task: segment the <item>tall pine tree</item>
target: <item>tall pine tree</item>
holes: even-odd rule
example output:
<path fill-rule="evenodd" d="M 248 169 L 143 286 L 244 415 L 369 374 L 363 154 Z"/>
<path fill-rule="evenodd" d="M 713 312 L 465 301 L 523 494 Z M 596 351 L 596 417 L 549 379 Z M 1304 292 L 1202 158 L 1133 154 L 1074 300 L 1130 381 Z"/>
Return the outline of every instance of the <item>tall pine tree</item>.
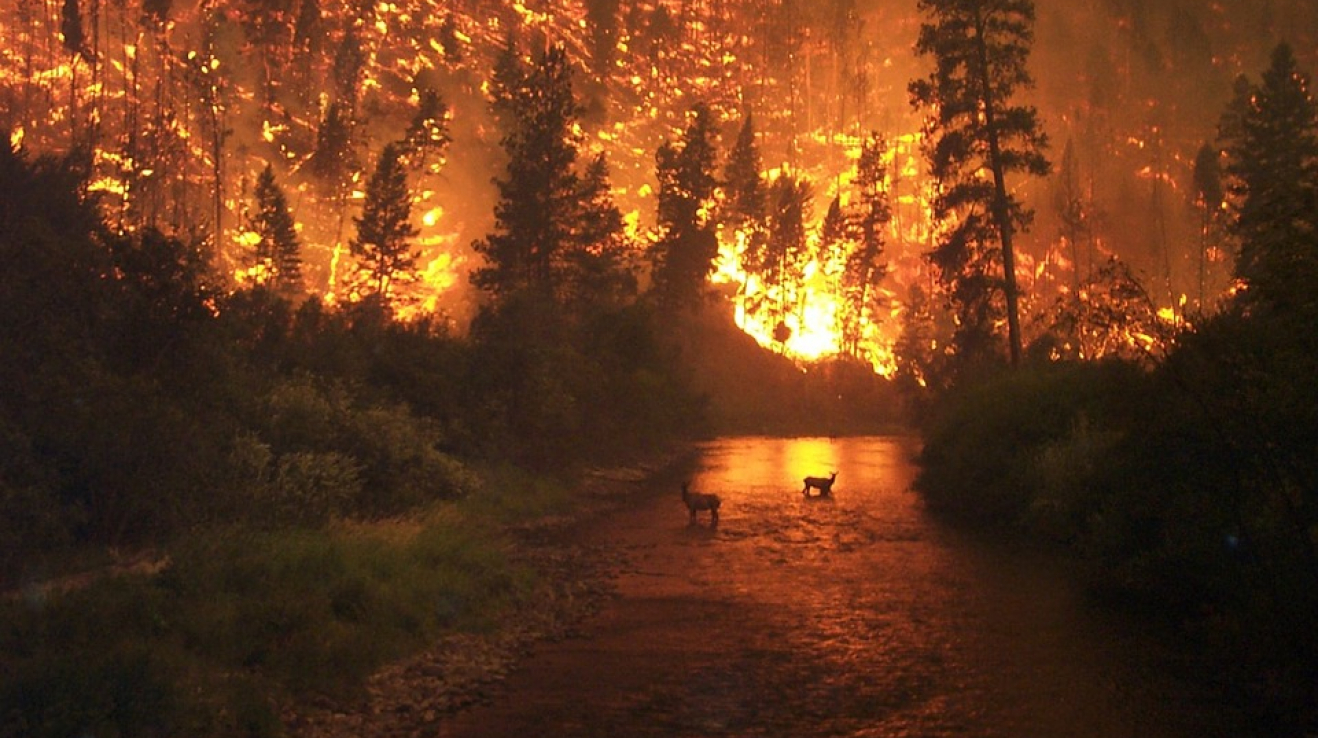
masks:
<path fill-rule="evenodd" d="M 256 264 L 264 272 L 263 281 L 278 293 L 289 295 L 301 289 L 302 284 L 300 242 L 285 194 L 276 182 L 272 165 L 268 164 L 259 176 L 255 189 L 256 210 L 249 218 L 248 229 L 259 237 L 254 246 L 254 257 Z"/>
<path fill-rule="evenodd" d="M 1050 166 L 1043 152 L 1047 142 L 1034 108 L 1013 102 L 1016 92 L 1033 84 L 1026 63 L 1033 40 L 1035 13 L 1033 0 L 920 0 L 918 7 L 924 17 L 916 47 L 918 54 L 933 57 L 935 68 L 929 77 L 910 83 L 913 104 L 926 110 L 926 155 L 940 188 L 934 203 L 935 216 L 953 221 L 930 256 L 957 310 L 959 322 L 956 348 L 967 359 L 992 355 L 993 324 L 1005 313 L 1011 361 L 1018 364 L 1022 350 L 1018 288 L 1015 272 L 1015 235 L 1028 227 L 1033 215 L 1008 191 L 1007 176 L 1018 173 L 1046 175 Z"/>
<path fill-rule="evenodd" d="M 1239 300 L 1246 307 L 1266 306 L 1282 309 L 1314 304 L 1314 285 L 1318 283 L 1318 109 L 1310 91 L 1308 76 L 1298 69 L 1292 49 L 1284 43 L 1276 48 L 1260 84 L 1237 89 L 1237 97 L 1222 125 L 1228 157 L 1228 189 L 1233 207 L 1231 229 L 1239 244 L 1235 275 L 1247 285 Z"/>
<path fill-rule="evenodd" d="M 659 187 L 657 210 L 659 237 L 651 248 L 652 288 L 661 303 L 671 310 L 694 306 L 702 296 L 704 287 L 718 253 L 718 242 L 709 213 L 716 187 L 714 129 L 711 110 L 704 103 L 693 106 L 689 124 L 678 145 L 666 141 L 657 151 L 656 158 Z"/>
<path fill-rule="evenodd" d="M 523 63 L 510 39 L 495 71 L 491 86 L 491 106 L 504 129 L 502 145 L 509 158 L 503 176 L 495 180 L 500 196 L 495 208 L 496 222 L 494 232 L 473 244 L 474 250 L 485 258 L 485 265 L 473 272 L 472 281 L 498 301 L 517 294 L 532 293 L 540 299 L 561 300 L 565 281 L 565 255 L 573 247 L 581 182 L 575 170 L 580 136 L 576 126 L 580 110 L 573 93 L 571 65 L 562 46 L 549 47 L 529 64 Z"/>
<path fill-rule="evenodd" d="M 367 185 L 362 215 L 354 219 L 358 233 L 350 243 L 351 254 L 358 259 L 358 274 L 360 286 L 367 295 L 388 306 L 395 297 L 396 284 L 415 281 L 420 251 L 414 249 L 412 240 L 420 232 L 410 222 L 412 202 L 407 179 L 407 171 L 401 160 L 401 151 L 397 143 L 389 143 L 382 151 L 376 168 Z"/>
<path fill-rule="evenodd" d="M 887 167 L 883 159 L 886 152 L 886 142 L 877 134 L 870 134 L 863 143 L 860 156 L 857 161 L 855 183 L 859 191 L 853 219 L 855 248 L 848 254 L 843 274 L 842 287 L 848 323 L 855 335 L 848 338 L 859 339 L 860 326 L 877 321 L 876 297 L 880 283 L 887 274 L 887 265 L 883 259 L 886 243 L 886 230 L 892 218 Z"/>

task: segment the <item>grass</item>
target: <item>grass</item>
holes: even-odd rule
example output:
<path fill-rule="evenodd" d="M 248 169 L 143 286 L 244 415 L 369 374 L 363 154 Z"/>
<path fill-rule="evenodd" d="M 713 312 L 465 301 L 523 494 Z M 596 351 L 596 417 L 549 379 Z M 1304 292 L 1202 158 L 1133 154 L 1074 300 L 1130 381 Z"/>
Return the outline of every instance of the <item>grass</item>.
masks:
<path fill-rule="evenodd" d="M 204 533 L 168 550 L 170 564 L 159 573 L 108 576 L 66 593 L 10 597 L 0 605 L 0 736 L 280 735 L 279 703 L 312 695 L 348 695 L 383 664 L 420 650 L 446 632 L 483 632 L 496 626 L 502 613 L 534 592 L 536 573 L 510 559 L 505 526 L 567 511 L 574 503 L 570 488 L 508 470 L 494 470 L 480 490 L 461 501 L 444 503 L 407 519 L 376 523 L 336 523 L 320 529 L 267 531 L 239 528 Z"/>

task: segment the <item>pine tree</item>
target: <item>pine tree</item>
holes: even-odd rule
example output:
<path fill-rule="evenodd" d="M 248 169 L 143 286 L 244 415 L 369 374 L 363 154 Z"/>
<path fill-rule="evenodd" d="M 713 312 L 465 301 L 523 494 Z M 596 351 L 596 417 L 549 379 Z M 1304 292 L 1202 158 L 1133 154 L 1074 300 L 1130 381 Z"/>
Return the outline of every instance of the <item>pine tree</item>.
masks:
<path fill-rule="evenodd" d="M 367 185 L 362 215 L 354 219 L 358 234 L 350 243 L 351 254 L 358 259 L 358 272 L 364 289 L 387 306 L 394 297 L 395 284 L 414 281 L 417 276 L 417 262 L 421 253 L 413 248 L 412 239 L 420 232 L 410 223 L 411 199 L 407 179 L 407 171 L 401 160 L 401 152 L 396 143 L 389 143 L 382 151 L 376 168 Z"/>
<path fill-rule="evenodd" d="M 1231 230 L 1240 245 L 1234 274 L 1247 285 L 1239 298 L 1245 307 L 1265 305 L 1283 309 L 1314 303 L 1313 285 L 1318 283 L 1318 108 L 1310 92 L 1308 76 L 1299 70 L 1291 48 L 1283 43 L 1277 47 L 1259 85 L 1251 86 L 1249 97 L 1234 102 L 1240 118 L 1222 125 L 1228 156 L 1229 193 L 1233 204 Z"/>
<path fill-rule="evenodd" d="M 302 286 L 300 242 L 285 194 L 276 182 L 272 165 L 267 165 L 259 176 L 255 189 L 256 211 L 249 218 L 248 229 L 260 237 L 254 246 L 255 263 L 266 271 L 265 282 L 278 292 L 288 294 L 297 292 Z"/>
<path fill-rule="evenodd" d="M 449 133 L 448 122 L 449 108 L 438 92 L 428 89 L 420 91 L 417 109 L 404 135 L 403 148 L 414 169 L 424 169 L 432 158 L 441 159 L 452 140 Z"/>
<path fill-rule="evenodd" d="M 855 183 L 859 191 L 852 224 L 855 247 L 847 256 L 842 279 L 842 291 L 852 347 L 857 348 L 860 335 L 860 326 L 867 322 L 876 322 L 877 307 L 874 303 L 879 285 L 887 274 L 887 266 L 883 259 L 886 243 L 886 230 L 892 218 L 888 174 L 883 158 L 887 147 L 885 141 L 877 134 L 870 134 L 863 143 L 861 153 L 856 165 Z"/>
<path fill-rule="evenodd" d="M 327 107 L 317 130 L 315 147 L 307 163 L 309 171 L 326 185 L 331 192 L 338 192 L 346 183 L 348 177 L 356 167 L 352 151 L 352 126 L 349 112 L 345 105 L 339 102 L 332 102 Z"/>
<path fill-rule="evenodd" d="M 670 309 L 692 306 L 699 300 L 718 253 L 718 241 L 708 214 L 716 188 L 713 116 L 706 104 L 699 103 L 692 108 L 691 120 L 680 141 L 680 146 L 666 141 L 656 152 L 656 170 L 659 186 L 657 209 L 659 237 L 651 249 L 652 287 L 660 302 Z"/>
<path fill-rule="evenodd" d="M 635 296 L 637 281 L 630 259 L 635 247 L 626 232 L 624 216 L 612 197 L 609 181 L 609 169 L 604 155 L 600 154 L 591 161 L 580 181 L 579 212 L 575 219 L 577 226 L 571 246 L 565 253 L 567 264 L 567 303 L 573 314 L 588 315 L 603 309 L 616 309 Z"/>
<path fill-rule="evenodd" d="M 1032 0 L 920 0 L 918 7 L 925 17 L 916 46 L 918 54 L 934 57 L 935 69 L 928 78 L 910 83 L 914 105 L 926 109 L 926 155 L 941 189 L 933 204 L 937 218 L 956 220 L 930 255 L 958 312 L 957 350 L 967 359 L 992 354 L 993 325 L 1005 312 L 1011 363 L 1019 363 L 1022 344 L 1015 265 L 1014 236 L 1029 225 L 1032 214 L 1008 192 L 1007 175 L 1018 173 L 1045 175 L 1050 167 L 1043 153 L 1047 141 L 1034 108 L 1012 103 L 1016 92 L 1033 84 L 1025 64 L 1032 44 L 1035 13 Z"/>
<path fill-rule="evenodd" d="M 819 229 L 819 245 L 817 256 L 822 271 L 828 280 L 828 293 L 840 294 L 846 260 L 855 243 L 852 239 L 853 229 L 839 193 L 832 199 Z M 858 321 L 853 320 L 849 310 L 844 307 L 835 313 L 835 324 L 840 340 L 840 350 L 846 354 L 855 356 L 859 345 L 860 334 Z"/>
<path fill-rule="evenodd" d="M 499 300 L 527 291 L 547 300 L 561 300 L 565 281 L 565 255 L 571 250 L 578 225 L 572 221 L 579 212 L 580 182 L 575 169 L 579 139 L 575 124 L 581 111 L 574 98 L 569 60 L 562 46 L 549 47 L 528 66 L 521 62 L 510 39 L 496 67 L 491 86 L 491 105 L 504 130 L 502 144 L 509 157 L 504 176 L 495 181 L 501 197 L 495 207 L 495 232 L 472 245 L 485 258 L 486 264 L 472 273 L 472 282 Z"/>
<path fill-rule="evenodd" d="M 763 267 L 765 240 L 765 217 L 766 195 L 762 161 L 756 139 L 753 115 L 747 112 L 724 170 L 725 203 L 722 214 L 723 225 L 732 229 L 738 234 L 740 267 L 747 273 L 756 272 Z"/>
<path fill-rule="evenodd" d="M 790 338 L 791 332 L 785 321 L 790 306 L 804 308 L 800 298 L 804 267 L 808 260 L 805 223 L 810 219 L 813 194 L 809 181 L 785 171 L 774 179 L 769 188 L 768 201 L 766 256 L 760 276 L 772 299 L 776 294 L 776 302 L 774 306 L 775 338 L 781 343 Z"/>

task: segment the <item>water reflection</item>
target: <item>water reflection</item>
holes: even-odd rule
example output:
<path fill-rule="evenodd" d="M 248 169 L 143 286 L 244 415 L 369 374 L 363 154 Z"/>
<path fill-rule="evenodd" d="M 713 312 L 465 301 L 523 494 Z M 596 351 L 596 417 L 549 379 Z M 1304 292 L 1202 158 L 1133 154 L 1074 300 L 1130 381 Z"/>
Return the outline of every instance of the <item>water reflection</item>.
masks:
<path fill-rule="evenodd" d="M 1185 738 L 1222 734 L 1242 738 L 1261 734 L 1228 710 L 1206 707 L 1207 700 L 1165 673 L 1166 659 L 1139 633 L 1093 616 L 1066 570 L 1052 558 L 977 541 L 944 529 L 927 516 L 911 487 L 915 442 L 905 438 L 733 438 L 707 443 L 690 476 L 693 489 L 721 496 L 720 526 L 691 525 L 673 481 L 663 481 L 662 493 L 598 530 L 599 541 L 627 562 L 617 584 L 619 596 L 584 641 L 562 643 L 511 699 L 463 719 L 450 735 L 493 737 L 533 735 L 661 737 L 758 736 L 972 736 L 984 738 Z M 802 497 L 801 478 L 838 471 L 835 493 L 826 499 Z"/>

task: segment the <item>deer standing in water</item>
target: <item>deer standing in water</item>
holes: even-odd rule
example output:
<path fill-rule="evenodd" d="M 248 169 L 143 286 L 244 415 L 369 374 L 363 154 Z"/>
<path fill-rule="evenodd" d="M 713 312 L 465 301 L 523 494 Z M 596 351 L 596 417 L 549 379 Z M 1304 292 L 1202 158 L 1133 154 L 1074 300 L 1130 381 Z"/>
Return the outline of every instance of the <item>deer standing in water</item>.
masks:
<path fill-rule="evenodd" d="M 695 524 L 698 511 L 707 510 L 711 513 L 711 526 L 718 526 L 718 511 L 721 504 L 720 498 L 715 494 L 691 492 L 689 488 L 689 482 L 682 482 L 682 498 L 689 510 L 691 523 Z"/>
<path fill-rule="evenodd" d="M 831 494 L 831 488 L 836 480 L 837 472 L 834 471 L 829 478 L 805 476 L 804 480 L 803 495 L 808 496 L 811 489 L 814 488 L 819 490 L 821 496 L 827 496 Z"/>

